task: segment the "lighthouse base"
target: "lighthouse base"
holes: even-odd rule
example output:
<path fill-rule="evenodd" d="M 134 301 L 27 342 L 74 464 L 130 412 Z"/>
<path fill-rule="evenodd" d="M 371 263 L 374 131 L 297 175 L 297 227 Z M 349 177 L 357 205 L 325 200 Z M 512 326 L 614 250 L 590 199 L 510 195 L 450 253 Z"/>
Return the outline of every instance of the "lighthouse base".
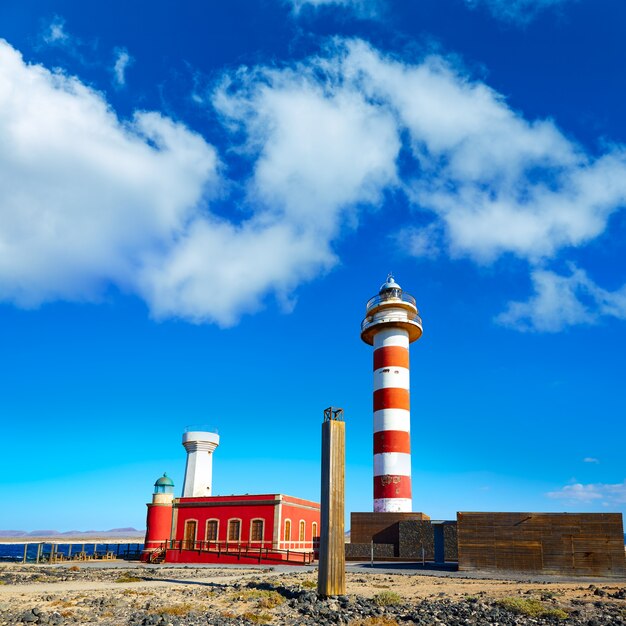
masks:
<path fill-rule="evenodd" d="M 412 500 L 409 498 L 397 498 L 380 498 L 374 500 L 374 513 L 412 513 Z M 420 512 L 418 515 L 422 515 Z"/>

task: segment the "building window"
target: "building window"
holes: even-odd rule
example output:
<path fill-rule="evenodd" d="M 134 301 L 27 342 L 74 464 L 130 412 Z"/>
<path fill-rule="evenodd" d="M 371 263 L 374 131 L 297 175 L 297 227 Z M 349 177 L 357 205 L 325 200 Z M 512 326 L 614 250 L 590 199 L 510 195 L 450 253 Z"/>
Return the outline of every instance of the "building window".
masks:
<path fill-rule="evenodd" d="M 196 540 L 197 524 L 197 520 L 189 520 L 185 522 L 184 540 L 183 549 L 193 549 Z"/>
<path fill-rule="evenodd" d="M 317 522 L 313 522 L 312 525 L 312 539 L 315 541 L 318 537 L 318 527 Z"/>
<path fill-rule="evenodd" d="M 255 519 L 257 520 L 252 520 L 251 525 L 250 540 L 254 542 L 263 542 L 264 521 L 259 519 Z"/>
<path fill-rule="evenodd" d="M 213 519 L 207 521 L 206 532 L 206 541 L 218 541 L 218 524 L 219 524 L 218 520 Z"/>
<path fill-rule="evenodd" d="M 305 521 L 301 520 L 299 524 L 299 542 L 304 542 L 305 540 Z"/>
<path fill-rule="evenodd" d="M 288 543 L 291 539 L 291 521 L 289 520 L 285 520 L 284 531 L 284 541 Z"/>
<path fill-rule="evenodd" d="M 231 519 L 228 523 L 228 541 L 240 541 L 241 521 L 237 519 Z"/>

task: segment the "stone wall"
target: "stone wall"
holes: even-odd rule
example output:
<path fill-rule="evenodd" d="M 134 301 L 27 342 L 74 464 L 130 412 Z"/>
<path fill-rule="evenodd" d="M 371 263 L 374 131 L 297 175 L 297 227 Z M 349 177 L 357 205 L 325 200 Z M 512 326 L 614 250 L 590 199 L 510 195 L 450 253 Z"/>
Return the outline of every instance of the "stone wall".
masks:
<path fill-rule="evenodd" d="M 456 521 L 444 524 L 444 539 L 445 561 L 458 561 L 458 529 Z"/>
<path fill-rule="evenodd" d="M 398 523 L 398 557 L 410 560 L 419 560 L 434 561 L 434 532 L 432 523 L 424 521 L 403 521 Z M 456 561 L 458 557 L 457 534 L 457 522 L 443 522 L 444 544 L 444 555 L 445 561 Z"/>
<path fill-rule="evenodd" d="M 360 561 L 365 560 L 370 560 L 371 556 L 371 543 L 345 543 L 345 556 L 346 560 L 356 560 Z M 395 546 L 392 544 L 386 544 L 374 543 L 374 556 L 375 560 L 383 560 L 395 557 Z"/>
<path fill-rule="evenodd" d="M 346 559 L 369 559 L 371 555 L 371 541 L 374 541 L 374 559 L 392 558 L 410 561 L 433 561 L 435 557 L 434 550 L 434 532 L 432 523 L 424 519 L 423 514 L 375 514 L 352 513 L 352 521 L 355 525 L 356 532 L 351 531 L 354 543 L 346 544 Z M 445 561 L 456 561 L 458 557 L 457 536 L 457 525 L 455 521 L 443 522 L 444 555 Z"/>
<path fill-rule="evenodd" d="M 423 560 L 432 561 L 434 557 L 434 536 L 432 525 L 429 521 L 402 521 L 398 523 L 398 557 L 413 560 Z"/>

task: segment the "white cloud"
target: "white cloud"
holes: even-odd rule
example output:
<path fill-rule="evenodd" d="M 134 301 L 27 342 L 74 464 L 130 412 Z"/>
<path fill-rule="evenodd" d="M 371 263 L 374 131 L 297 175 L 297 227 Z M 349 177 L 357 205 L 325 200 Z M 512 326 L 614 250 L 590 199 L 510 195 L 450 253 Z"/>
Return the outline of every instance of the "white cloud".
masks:
<path fill-rule="evenodd" d="M 338 260 L 331 246 L 345 226 L 356 227 L 361 205 L 380 205 L 385 189 L 405 189 L 419 217 L 398 235 L 410 254 L 429 257 L 444 252 L 486 263 L 508 252 L 542 266 L 566 247 L 583 245 L 604 231 L 608 218 L 626 202 L 626 158 L 619 146 L 595 159 L 567 137 L 549 120 L 529 121 L 508 106 L 504 98 L 483 83 L 472 81 L 439 56 L 412 63 L 381 54 L 363 41 L 336 41 L 322 55 L 285 67 L 243 68 L 224 77 L 210 99 L 228 133 L 230 146 L 252 168 L 241 212 L 231 221 L 211 214 L 208 198 L 220 186 L 218 153 L 203 138 L 160 114 L 140 112 L 129 122 L 120 122 L 101 95 L 62 74 L 26 64 L 8 44 L 0 42 L 0 140 L 7 149 L 0 152 L 0 298 L 28 307 L 56 298 L 93 299 L 110 283 L 144 297 L 154 315 L 233 324 L 242 313 L 256 310 L 271 292 L 284 301 L 299 283 L 329 269 Z M 581 269 L 564 278 L 541 268 L 532 273 L 536 294 L 527 302 L 512 303 L 498 321 L 517 328 L 552 331 L 605 316 L 626 317 L 626 289 L 611 293 L 596 286 Z M 414 170 L 401 180 L 395 165 L 403 143 Z M 129 60 L 120 55 L 120 81 Z"/>
<path fill-rule="evenodd" d="M 132 286 L 135 269 L 144 253 L 160 246 L 192 216 L 206 185 L 216 184 L 217 154 L 202 138 L 156 113 L 137 113 L 129 124 L 120 123 L 101 96 L 74 79 L 39 67 L 26 65 L 16 51 L 0 40 L 0 142 L 4 147 L 0 155 L 0 298 L 31 307 L 52 299 L 88 299 L 96 296 L 101 286 L 111 281 L 125 288 Z"/>
<path fill-rule="evenodd" d="M 353 90 L 336 87 L 325 91 L 307 71 L 280 72 L 262 69 L 248 74 L 241 72 L 214 96 L 224 120 L 246 135 L 241 149 L 254 161 L 254 173 L 249 183 L 245 218 L 233 222 L 210 215 L 206 200 L 219 186 L 217 152 L 198 135 L 157 113 L 138 112 L 130 123 L 120 122 L 101 95 L 72 78 L 24 63 L 19 54 L 5 42 L 0 42 L 0 141 L 5 148 L 0 157 L 0 299 L 31 307 L 54 299 L 93 300 L 110 284 L 143 297 L 156 317 L 178 316 L 197 322 L 235 323 L 242 313 L 257 309 L 269 292 L 288 304 L 294 287 L 336 263 L 330 244 L 347 217 L 354 222 L 356 204 L 378 201 L 382 188 L 396 183 L 395 159 L 400 145 L 390 113 L 370 105 Z"/>
<path fill-rule="evenodd" d="M 599 459 L 592 457 L 585 457 L 583 460 L 583 462 L 587 463 L 598 464 L 600 463 Z"/>
<path fill-rule="evenodd" d="M 601 501 L 610 505 L 619 505 L 626 504 L 626 480 L 622 483 L 613 484 L 599 483 L 585 484 L 577 483 L 565 486 L 561 489 L 556 491 L 545 493 L 549 498 L 577 504 L 594 503 L 592 502 Z"/>
<path fill-rule="evenodd" d="M 558 8 L 578 0 L 465 0 L 466 5 L 472 9 L 483 6 L 496 18 L 510 22 L 526 24 L 545 11 Z M 360 17 L 376 17 L 381 13 L 381 8 L 388 5 L 387 0 L 283 0 L 293 7 L 294 13 L 299 14 L 303 8 L 317 9 L 325 7 L 337 7 L 353 11 Z"/>
<path fill-rule="evenodd" d="M 305 8 L 317 9 L 325 7 L 339 7 L 350 10 L 360 17 L 372 17 L 377 16 L 381 0 L 284 0 L 293 7 L 294 13 L 298 14 Z"/>
<path fill-rule="evenodd" d="M 510 302 L 508 308 L 496 318 L 499 323 L 521 330 L 530 330 L 550 332 L 556 332 L 573 325 L 594 323 L 604 316 L 626 319 L 626 285 L 616 292 L 610 292 L 599 287 L 590 279 L 584 271 L 572 266 L 570 276 L 560 276 L 553 272 L 544 270 L 534 270 L 531 275 L 535 291 L 534 295 L 526 302 Z"/>
<path fill-rule="evenodd" d="M 253 219 L 240 227 L 224 222 L 196 221 L 167 255 L 155 255 L 152 261 L 146 264 L 140 275 L 142 293 L 151 304 L 153 314 L 158 318 L 177 316 L 196 322 L 216 320 L 224 326 L 234 324 L 242 313 L 259 309 L 261 297 L 269 291 L 275 291 L 280 299 L 288 302 L 295 286 L 335 264 L 336 259 L 325 241 L 314 236 L 313 232 L 299 233 L 287 224 L 276 223 L 266 224 L 261 220 Z"/>
<path fill-rule="evenodd" d="M 65 29 L 65 20 L 58 16 L 55 16 L 52 21 L 47 27 L 43 35 L 43 39 L 45 43 L 55 45 L 68 43 L 70 38 Z"/>
<path fill-rule="evenodd" d="M 376 203 L 380 198 L 381 190 L 397 183 L 395 161 L 401 146 L 395 123 L 389 112 L 368 102 L 355 88 L 339 83 L 320 84 L 312 69 L 302 65 L 294 70 L 279 70 L 265 69 L 253 72 L 244 71 L 226 81 L 215 94 L 214 103 L 228 125 L 244 131 L 246 151 L 255 158 L 254 174 L 250 186 L 250 199 L 263 202 L 273 216 L 281 215 L 299 229 L 330 235 L 335 234 L 344 208 L 360 203 Z"/>
<path fill-rule="evenodd" d="M 420 227 L 409 227 L 400 232 L 396 239 L 401 247 L 405 250 L 412 256 L 419 258 L 435 258 L 441 253 L 441 226 L 437 223 L 431 223 L 426 226 Z"/>
<path fill-rule="evenodd" d="M 466 2 L 471 8 L 482 5 L 485 5 L 495 17 L 506 20 L 525 23 L 536 17 L 537 14 L 545 10 L 558 7 L 576 0 L 466 0 Z"/>
<path fill-rule="evenodd" d="M 417 208 L 434 212 L 444 223 L 450 252 L 454 256 L 468 256 L 480 262 L 490 262 L 504 253 L 513 253 L 534 262 L 551 257 L 563 247 L 584 244 L 604 231 L 609 216 L 626 202 L 626 156 L 623 150 L 616 148 L 597 159 L 591 157 L 559 131 L 552 121 L 528 121 L 508 106 L 503 98 L 483 83 L 470 81 L 440 57 L 432 57 L 413 65 L 382 55 L 363 42 L 347 43 L 342 63 L 344 73 L 374 99 L 395 112 L 400 126 L 409 131 L 412 152 L 421 170 L 414 179 L 405 181 L 407 190 Z"/>
<path fill-rule="evenodd" d="M 116 49 L 115 52 L 116 57 L 113 69 L 113 73 L 114 83 L 118 86 L 124 86 L 126 82 L 126 76 L 125 76 L 127 68 L 132 64 L 133 60 L 126 49 Z"/>

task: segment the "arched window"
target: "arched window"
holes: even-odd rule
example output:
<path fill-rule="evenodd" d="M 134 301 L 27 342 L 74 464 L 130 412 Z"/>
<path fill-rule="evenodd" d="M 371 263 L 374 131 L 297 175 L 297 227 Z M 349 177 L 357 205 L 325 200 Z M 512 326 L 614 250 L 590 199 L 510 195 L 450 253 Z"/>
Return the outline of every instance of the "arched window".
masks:
<path fill-rule="evenodd" d="M 264 521 L 261 519 L 254 519 L 251 523 L 250 540 L 254 542 L 263 542 L 264 526 Z"/>
<path fill-rule="evenodd" d="M 206 530 L 206 541 L 218 541 L 218 535 L 219 521 L 216 519 L 212 519 L 207 521 Z"/>
<path fill-rule="evenodd" d="M 228 535 L 227 537 L 228 541 L 240 541 L 241 525 L 241 520 L 237 519 L 231 519 L 228 523 Z"/>
<path fill-rule="evenodd" d="M 300 520 L 299 525 L 299 542 L 304 542 L 305 540 L 305 522 L 304 520 Z"/>
<path fill-rule="evenodd" d="M 284 531 L 284 541 L 288 543 L 291 539 L 291 521 L 289 520 L 285 520 Z"/>
<path fill-rule="evenodd" d="M 312 525 L 312 539 L 315 541 L 318 537 L 318 526 L 317 522 L 313 522 Z"/>

